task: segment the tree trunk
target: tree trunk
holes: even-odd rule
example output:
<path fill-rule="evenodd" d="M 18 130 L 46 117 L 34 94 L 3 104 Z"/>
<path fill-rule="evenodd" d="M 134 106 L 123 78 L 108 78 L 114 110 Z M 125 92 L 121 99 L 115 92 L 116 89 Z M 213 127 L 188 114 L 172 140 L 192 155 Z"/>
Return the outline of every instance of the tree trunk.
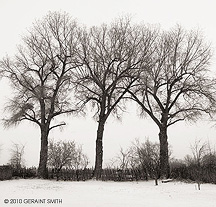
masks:
<path fill-rule="evenodd" d="M 169 164 L 168 147 L 168 139 L 167 132 L 167 128 L 166 126 L 164 127 L 160 127 L 159 137 L 160 143 L 160 177 L 165 178 L 169 178 L 170 174 Z"/>
<path fill-rule="evenodd" d="M 101 120 L 99 120 L 98 128 L 97 131 L 96 148 L 96 154 L 95 163 L 94 176 L 96 179 L 100 179 L 101 177 L 102 170 L 103 156 L 103 139 L 104 127 L 105 121 Z"/>
<path fill-rule="evenodd" d="M 48 177 L 47 165 L 48 153 L 48 139 L 49 129 L 48 131 L 47 127 L 41 127 L 41 143 L 40 158 L 38 172 L 38 177 L 40 178 L 47 179 Z"/>
<path fill-rule="evenodd" d="M 155 183 L 156 187 L 158 184 L 158 180 L 159 179 L 155 178 Z"/>

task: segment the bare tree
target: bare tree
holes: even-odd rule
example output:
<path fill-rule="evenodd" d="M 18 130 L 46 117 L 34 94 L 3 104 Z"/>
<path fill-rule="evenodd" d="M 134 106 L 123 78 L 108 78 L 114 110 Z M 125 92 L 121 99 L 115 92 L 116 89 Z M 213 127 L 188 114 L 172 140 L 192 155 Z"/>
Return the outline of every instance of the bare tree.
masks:
<path fill-rule="evenodd" d="M 158 181 L 160 170 L 160 147 L 159 143 L 154 143 L 150 141 L 148 139 L 143 143 L 141 143 L 138 141 L 134 144 L 136 152 L 135 155 L 136 163 L 141 166 L 144 171 L 145 171 L 147 178 L 149 177 L 153 179 L 155 179 L 155 185 L 158 185 Z"/>
<path fill-rule="evenodd" d="M 48 149 L 48 161 L 47 163 L 49 167 L 53 168 L 54 172 L 56 173 L 57 179 L 58 181 L 59 174 L 62 168 L 70 166 L 73 161 L 74 161 L 76 154 L 76 149 L 75 142 L 73 141 L 62 141 L 54 142 L 54 140 L 50 140 L 49 142 Z"/>
<path fill-rule="evenodd" d="M 137 84 L 131 89 L 129 91 L 133 100 L 137 102 L 141 109 L 143 114 L 147 114 L 157 125 L 159 129 L 160 153 L 160 160 L 161 176 L 169 178 L 168 142 L 168 137 L 167 133 L 168 127 L 180 121 L 186 120 L 195 121 L 199 119 L 205 113 L 210 114 L 212 107 L 215 102 L 215 81 L 213 81 L 209 72 L 209 66 L 211 55 L 210 46 L 206 45 L 202 36 L 197 31 L 186 31 L 177 25 L 177 27 L 168 31 L 161 32 L 154 43 L 154 51 L 151 57 L 150 65 L 141 68 L 141 74 Z"/>
<path fill-rule="evenodd" d="M 216 152 L 214 147 L 208 142 L 206 149 L 206 152 L 202 159 L 202 166 L 204 170 L 205 176 L 206 174 L 205 181 L 206 182 L 215 182 L 216 178 Z M 202 174 L 203 176 L 203 173 Z"/>
<path fill-rule="evenodd" d="M 93 27 L 82 35 L 82 54 L 81 58 L 84 62 L 84 66 L 80 68 L 77 74 L 77 96 L 83 105 L 91 103 L 92 108 L 96 108 L 96 112 L 94 116 L 98 123 L 96 143 L 95 174 L 94 172 L 96 178 L 100 178 L 101 174 L 103 159 L 103 141 L 104 127 L 108 117 L 112 114 L 119 118 L 121 117 L 121 113 L 124 109 L 124 105 L 122 99 L 131 86 L 136 81 L 138 70 L 147 60 L 150 52 L 150 48 L 154 38 L 154 32 L 143 26 L 132 26 L 129 19 L 120 19 L 109 25 L 104 24 L 98 27 Z"/>
<path fill-rule="evenodd" d="M 83 150 L 81 145 L 77 145 L 79 146 L 76 146 L 74 156 L 72 162 L 70 163 L 70 167 L 71 167 L 76 170 L 82 169 L 86 169 L 87 165 L 88 167 L 89 161 L 89 160 L 86 154 L 83 153 Z"/>
<path fill-rule="evenodd" d="M 70 114 L 76 110 L 72 103 L 71 96 L 71 79 L 74 67 L 75 69 L 79 63 L 76 57 L 77 51 L 77 44 L 78 30 L 77 23 L 71 19 L 67 14 L 55 12 L 53 13 L 49 13 L 45 18 L 40 21 L 36 21 L 32 28 L 29 31 L 28 35 L 23 37 L 23 44 L 18 49 L 17 55 L 13 58 L 8 57 L 2 60 L 0 65 L 6 77 L 8 77 L 11 82 L 12 87 L 14 91 L 14 96 L 7 105 L 6 109 L 11 114 L 5 120 L 5 125 L 7 126 L 16 125 L 25 120 L 32 122 L 39 126 L 41 134 L 41 145 L 40 158 L 38 172 L 38 177 L 47 178 L 47 168 L 48 136 L 50 131 L 55 128 L 65 125 L 65 123 L 53 123 L 54 119 L 63 114 Z"/>
<path fill-rule="evenodd" d="M 54 140 L 49 141 L 48 152 L 48 166 L 52 168 L 53 173 L 56 175 L 58 181 L 60 172 L 63 168 L 70 168 L 75 170 L 76 172 L 77 180 L 79 180 L 79 172 L 77 172 L 81 169 L 84 170 L 88 166 L 89 162 L 88 156 L 84 154 L 81 145 L 77 145 L 74 141 L 62 141 L 54 142 Z"/>
<path fill-rule="evenodd" d="M 24 166 L 24 153 L 25 145 L 13 143 L 13 145 L 10 151 L 11 151 L 11 157 L 9 161 L 10 165 L 17 169 L 19 169 Z"/>
<path fill-rule="evenodd" d="M 192 146 L 191 144 L 191 149 L 193 156 L 187 155 L 185 158 L 186 164 L 188 165 L 192 165 L 193 167 L 193 175 L 198 185 L 198 189 L 200 190 L 201 183 L 202 169 L 204 158 L 207 153 L 207 143 L 205 142 L 202 143 L 201 140 L 196 140 L 194 144 Z"/>
<path fill-rule="evenodd" d="M 77 145 L 79 146 L 76 146 L 75 150 L 75 154 L 73 159 L 69 166 L 71 168 L 75 170 L 77 182 L 78 181 L 80 180 L 80 173 L 82 173 L 87 167 L 89 163 L 89 160 L 86 154 L 83 153 L 83 150 L 81 145 Z"/>
<path fill-rule="evenodd" d="M 131 159 L 132 153 L 131 148 L 129 148 L 125 150 L 122 148 L 121 147 L 120 152 L 116 157 L 115 161 L 119 167 L 120 169 L 120 170 L 124 171 L 125 169 L 129 168 L 131 163 Z"/>

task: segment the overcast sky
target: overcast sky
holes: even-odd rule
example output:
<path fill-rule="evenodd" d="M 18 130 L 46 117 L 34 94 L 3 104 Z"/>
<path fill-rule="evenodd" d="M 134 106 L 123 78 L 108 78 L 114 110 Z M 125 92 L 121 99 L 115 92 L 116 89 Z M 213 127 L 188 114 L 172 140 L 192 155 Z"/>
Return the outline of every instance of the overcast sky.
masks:
<path fill-rule="evenodd" d="M 40 19 L 50 11 L 65 11 L 78 20 L 82 24 L 89 26 L 98 25 L 104 22 L 109 23 L 115 18 L 124 15 L 131 15 L 133 21 L 154 24 L 160 24 L 162 28 L 168 29 L 178 24 L 182 25 L 185 29 L 195 29 L 199 28 L 203 33 L 206 41 L 211 42 L 214 50 L 216 46 L 216 14 L 215 10 L 216 2 L 213 0 L 138 0 L 111 0 L 107 1 L 99 0 L 30 0 L 0 0 L 0 59 L 6 54 L 13 55 L 16 51 L 16 45 L 20 43 L 21 37 L 36 19 Z M 105 128 L 104 141 L 104 160 L 107 164 L 110 159 L 116 155 L 121 147 L 127 148 L 136 137 L 143 142 L 148 136 L 151 141 L 158 141 L 158 130 L 155 124 L 149 119 L 138 119 L 135 103 L 128 108 L 128 112 L 123 116 L 123 120 L 120 122 L 110 117 Z M 27 166 L 38 165 L 39 160 L 40 138 L 39 129 L 32 124 L 27 122 L 20 125 L 15 128 L 5 129 L 0 125 L 0 144 L 1 148 L 0 157 L 0 164 L 7 164 L 10 154 L 10 150 L 12 143 L 20 143 L 25 145 L 25 158 Z M 213 122 L 209 123 L 206 119 L 195 124 L 180 122 L 168 129 L 169 142 L 172 147 L 173 155 L 177 158 L 182 158 L 188 153 L 190 153 L 190 145 L 196 139 L 209 140 L 213 146 L 216 144 L 216 128 L 213 127 Z M 97 124 L 90 116 L 85 117 L 72 117 L 66 118 L 67 125 L 61 132 L 57 129 L 50 134 L 50 138 L 70 140 L 74 140 L 83 145 L 83 149 L 90 159 L 92 165 L 94 165 L 95 147 Z M 3 109 L 5 104 L 11 93 L 9 86 L 5 80 L 0 80 L 0 118 L 4 118 Z M 215 70 L 215 62 L 216 55 L 212 62 L 211 70 Z"/>

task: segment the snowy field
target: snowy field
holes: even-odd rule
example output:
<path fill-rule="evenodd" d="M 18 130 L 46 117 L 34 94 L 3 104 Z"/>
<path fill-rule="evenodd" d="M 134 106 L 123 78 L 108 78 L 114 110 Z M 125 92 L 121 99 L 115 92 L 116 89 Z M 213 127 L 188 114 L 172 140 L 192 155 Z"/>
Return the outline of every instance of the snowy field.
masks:
<path fill-rule="evenodd" d="M 25 179 L 21 179 L 17 180 L 0 181 L 0 206 L 17 206 L 22 207 L 29 206 L 34 207 L 38 206 L 72 207 L 216 207 L 216 185 L 206 184 L 201 185 L 201 191 L 197 190 L 196 184 L 190 184 L 178 182 L 161 183 L 160 181 L 158 186 L 155 186 L 153 181 L 144 182 L 108 182 L 96 181 L 74 182 L 54 181 L 34 179 L 23 180 Z"/>

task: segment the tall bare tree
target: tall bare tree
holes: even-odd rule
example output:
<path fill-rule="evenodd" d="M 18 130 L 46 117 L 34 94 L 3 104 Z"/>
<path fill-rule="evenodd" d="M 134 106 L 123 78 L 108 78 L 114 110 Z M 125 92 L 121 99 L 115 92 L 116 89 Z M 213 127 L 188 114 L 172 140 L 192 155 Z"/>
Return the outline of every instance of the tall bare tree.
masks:
<path fill-rule="evenodd" d="M 18 47 L 18 52 L 14 58 L 10 58 L 8 57 L 1 61 L 1 67 L 4 71 L 4 75 L 9 78 L 14 92 L 14 96 L 8 103 L 6 108 L 10 114 L 5 120 L 5 125 L 7 126 L 16 125 L 25 120 L 32 122 L 39 126 L 41 134 L 41 145 L 40 158 L 38 172 L 39 177 L 45 178 L 47 177 L 46 168 L 47 164 L 48 138 L 49 132 L 53 129 L 65 125 L 65 123 L 53 123 L 53 120 L 58 116 L 62 114 L 69 114 L 75 111 L 72 105 L 71 94 L 71 79 L 74 67 L 75 69 L 79 63 L 76 57 L 77 52 L 76 50 L 77 46 L 78 28 L 77 23 L 73 20 L 65 13 L 53 12 L 55 13 L 50 13 L 41 20 L 35 22 L 27 35 L 23 37 L 23 44 Z"/>
<path fill-rule="evenodd" d="M 94 116 L 98 123 L 96 143 L 95 174 L 95 178 L 100 178 L 101 174 L 103 158 L 103 141 L 104 127 L 108 117 L 112 114 L 120 118 L 123 104 L 120 105 L 120 102 L 130 86 L 136 81 L 138 70 L 147 60 L 149 55 L 151 46 L 154 38 L 154 32 L 143 26 L 132 26 L 129 19 L 120 19 L 109 25 L 103 24 L 102 26 L 89 28 L 91 29 L 83 33 L 81 43 L 82 41 L 82 54 L 81 58 L 84 62 L 84 66 L 80 68 L 79 72 L 77 74 L 77 97 L 81 100 L 82 104 L 91 103 L 92 108 L 96 108 L 96 112 Z"/>
<path fill-rule="evenodd" d="M 213 103 L 215 103 L 215 92 L 214 87 L 215 83 L 210 77 L 209 66 L 211 55 L 211 50 L 209 45 L 205 44 L 204 39 L 199 32 L 193 31 L 186 31 L 179 26 L 169 31 L 160 32 L 154 44 L 154 52 L 151 57 L 151 64 L 149 64 L 148 68 L 142 67 L 139 82 L 134 88 L 129 90 L 132 99 L 136 101 L 140 107 L 143 113 L 148 115 L 157 125 L 159 129 L 161 176 L 169 177 L 168 144 L 168 138 L 167 131 L 168 127 L 180 121 L 187 120 L 195 121 L 205 113 L 209 114 L 211 110 Z"/>

